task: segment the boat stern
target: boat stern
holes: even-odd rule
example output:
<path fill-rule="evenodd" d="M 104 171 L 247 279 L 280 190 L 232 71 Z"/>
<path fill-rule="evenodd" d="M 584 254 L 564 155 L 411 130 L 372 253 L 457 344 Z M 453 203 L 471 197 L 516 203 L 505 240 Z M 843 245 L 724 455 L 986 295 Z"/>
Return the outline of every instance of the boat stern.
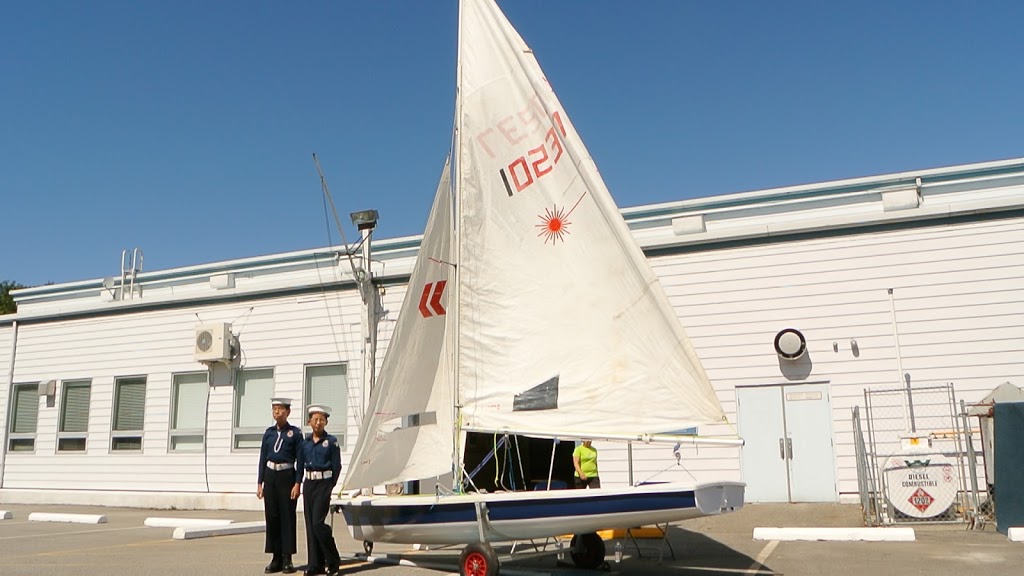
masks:
<path fill-rule="evenodd" d="M 697 507 L 704 515 L 718 515 L 739 510 L 744 505 L 745 483 L 739 482 L 717 482 L 698 485 L 694 490 Z"/>

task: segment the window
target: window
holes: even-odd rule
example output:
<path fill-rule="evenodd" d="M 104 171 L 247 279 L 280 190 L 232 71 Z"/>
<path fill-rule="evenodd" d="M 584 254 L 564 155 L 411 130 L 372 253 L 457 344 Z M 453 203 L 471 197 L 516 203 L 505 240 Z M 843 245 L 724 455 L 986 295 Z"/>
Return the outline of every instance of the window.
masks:
<path fill-rule="evenodd" d="M 269 369 L 239 370 L 235 388 L 233 423 L 233 449 L 259 449 L 265 429 L 270 425 L 271 417 L 270 401 L 274 390 L 273 370 Z"/>
<path fill-rule="evenodd" d="M 173 376 L 171 404 L 170 437 L 169 451 L 188 452 L 203 451 L 205 444 L 206 414 L 209 386 L 206 372 L 198 373 L 178 374 Z"/>
<path fill-rule="evenodd" d="M 91 383 L 88 379 L 78 381 L 64 381 L 63 386 L 58 433 L 57 452 L 66 452 L 85 451 L 87 438 L 91 390 Z"/>
<path fill-rule="evenodd" d="M 347 402 L 348 398 L 347 375 L 347 364 L 334 364 L 332 365 L 307 366 L 305 377 L 305 397 L 307 405 L 324 404 L 330 407 L 332 411 L 328 432 L 337 437 L 340 445 L 343 449 L 345 445 L 345 433 L 347 426 Z M 301 410 L 304 432 L 310 432 L 307 422 L 305 409 Z"/>
<path fill-rule="evenodd" d="M 38 383 L 29 384 L 14 384 L 12 391 L 11 409 L 9 429 L 9 452 L 29 452 L 34 451 L 34 443 L 36 432 L 39 403 Z"/>
<path fill-rule="evenodd" d="M 116 378 L 111 441 L 111 451 L 142 451 L 142 446 L 145 408 L 146 382 L 146 377 Z"/>

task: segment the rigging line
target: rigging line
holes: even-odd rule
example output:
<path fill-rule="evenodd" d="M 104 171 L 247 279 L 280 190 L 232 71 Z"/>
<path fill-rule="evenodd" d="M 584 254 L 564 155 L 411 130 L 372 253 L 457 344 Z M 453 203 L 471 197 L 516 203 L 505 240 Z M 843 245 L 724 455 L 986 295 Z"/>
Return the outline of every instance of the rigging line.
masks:
<path fill-rule="evenodd" d="M 518 461 L 519 467 L 520 477 L 524 488 L 528 487 L 526 485 L 527 481 L 525 475 L 522 459 L 522 452 L 519 443 L 519 435 L 513 436 L 516 450 L 516 456 Z M 514 478 L 514 474 L 515 470 L 513 468 L 512 472 L 513 478 L 513 485 L 515 485 Z"/>
<path fill-rule="evenodd" d="M 318 161 L 317 155 L 313 152 L 313 159 L 320 178 L 322 190 L 322 199 L 326 230 L 329 248 L 334 245 L 330 223 L 330 216 L 328 212 L 328 202 L 339 232 L 355 278 L 356 277 L 352 254 L 346 239 L 324 176 Z M 343 342 L 346 349 L 352 349 L 353 342 L 349 342 L 347 331 L 343 333 L 343 337 L 339 338 L 334 322 L 328 321 L 333 343 L 339 362 L 344 360 L 343 348 L 339 345 L 339 341 Z M 331 319 L 331 312 L 327 291 L 325 287 L 319 258 L 313 257 L 327 318 Z M 361 426 L 365 415 L 362 401 L 353 402 L 346 385 L 346 400 L 351 405 L 356 406 L 355 414 L 357 425 Z M 342 312 L 342 296 L 340 290 L 334 290 L 335 300 L 338 310 L 339 322 L 344 326 L 344 316 Z M 332 266 L 333 274 L 335 282 L 340 281 L 337 266 Z"/>
<path fill-rule="evenodd" d="M 333 215 L 335 223 L 341 237 L 342 242 L 345 248 L 345 254 L 348 259 L 354 279 L 361 284 L 354 261 L 353 252 L 350 248 L 334 203 L 327 184 L 326 179 L 320 166 L 316 153 L 313 153 L 313 160 L 319 176 L 323 193 L 330 205 L 331 211 Z M 361 285 L 360 287 L 360 294 L 365 304 L 367 300 Z M 370 262 L 364 263 L 369 273 Z"/>
<path fill-rule="evenodd" d="M 332 340 L 338 360 L 347 364 L 342 346 L 338 345 L 340 340 L 343 344 L 345 349 L 355 349 L 358 342 L 350 342 L 347 337 L 348 331 L 342 331 L 343 337 L 339 339 L 336 323 L 331 321 L 331 307 L 328 294 L 324 284 L 319 258 L 315 258 L 314 263 L 317 271 L 318 285 L 320 289 L 323 303 L 328 321 L 328 326 L 331 332 Z M 357 407 L 354 411 L 357 425 L 361 426 L 364 415 L 362 411 L 364 408 L 361 401 L 354 402 L 349 392 L 350 388 L 346 384 L 346 402 Z M 342 297 L 341 290 L 333 290 L 334 300 L 338 310 L 339 324 L 345 327 L 343 309 L 341 301 Z M 337 267 L 332 267 L 336 281 L 338 279 Z"/>

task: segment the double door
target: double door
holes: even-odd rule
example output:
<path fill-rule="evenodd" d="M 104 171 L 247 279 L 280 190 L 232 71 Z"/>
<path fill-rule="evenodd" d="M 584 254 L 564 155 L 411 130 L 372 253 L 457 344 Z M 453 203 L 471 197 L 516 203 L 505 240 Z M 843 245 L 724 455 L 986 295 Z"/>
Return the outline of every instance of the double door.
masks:
<path fill-rule="evenodd" d="M 741 387 L 736 388 L 739 432 L 745 443 L 741 453 L 741 467 L 743 479 L 747 484 L 745 500 L 751 502 L 837 502 L 836 478 L 831 406 L 828 383 L 814 384 Z"/>

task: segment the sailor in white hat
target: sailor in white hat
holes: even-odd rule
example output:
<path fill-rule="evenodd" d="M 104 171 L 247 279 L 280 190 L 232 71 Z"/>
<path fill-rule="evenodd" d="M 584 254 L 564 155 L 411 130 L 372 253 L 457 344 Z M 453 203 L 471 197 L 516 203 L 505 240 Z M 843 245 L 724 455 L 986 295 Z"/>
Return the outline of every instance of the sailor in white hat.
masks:
<path fill-rule="evenodd" d="M 304 475 L 303 490 L 304 514 L 307 538 L 307 563 L 306 574 L 339 574 L 340 557 L 331 527 L 326 521 L 332 492 L 340 477 L 341 467 L 340 447 L 337 438 L 325 430 L 331 411 L 330 407 L 325 405 L 312 405 L 307 408 L 309 426 L 312 430 L 300 445 L 298 463 Z"/>
<path fill-rule="evenodd" d="M 291 556 L 296 553 L 296 509 L 302 475 L 296 462 L 302 438 L 302 430 L 288 422 L 292 400 L 288 398 L 271 398 L 272 412 L 276 424 L 267 428 L 262 439 L 259 463 L 257 497 L 263 499 L 266 524 L 265 541 L 265 552 L 272 554 L 272 561 L 264 568 L 267 574 L 278 572 L 291 573 L 295 572 Z"/>

